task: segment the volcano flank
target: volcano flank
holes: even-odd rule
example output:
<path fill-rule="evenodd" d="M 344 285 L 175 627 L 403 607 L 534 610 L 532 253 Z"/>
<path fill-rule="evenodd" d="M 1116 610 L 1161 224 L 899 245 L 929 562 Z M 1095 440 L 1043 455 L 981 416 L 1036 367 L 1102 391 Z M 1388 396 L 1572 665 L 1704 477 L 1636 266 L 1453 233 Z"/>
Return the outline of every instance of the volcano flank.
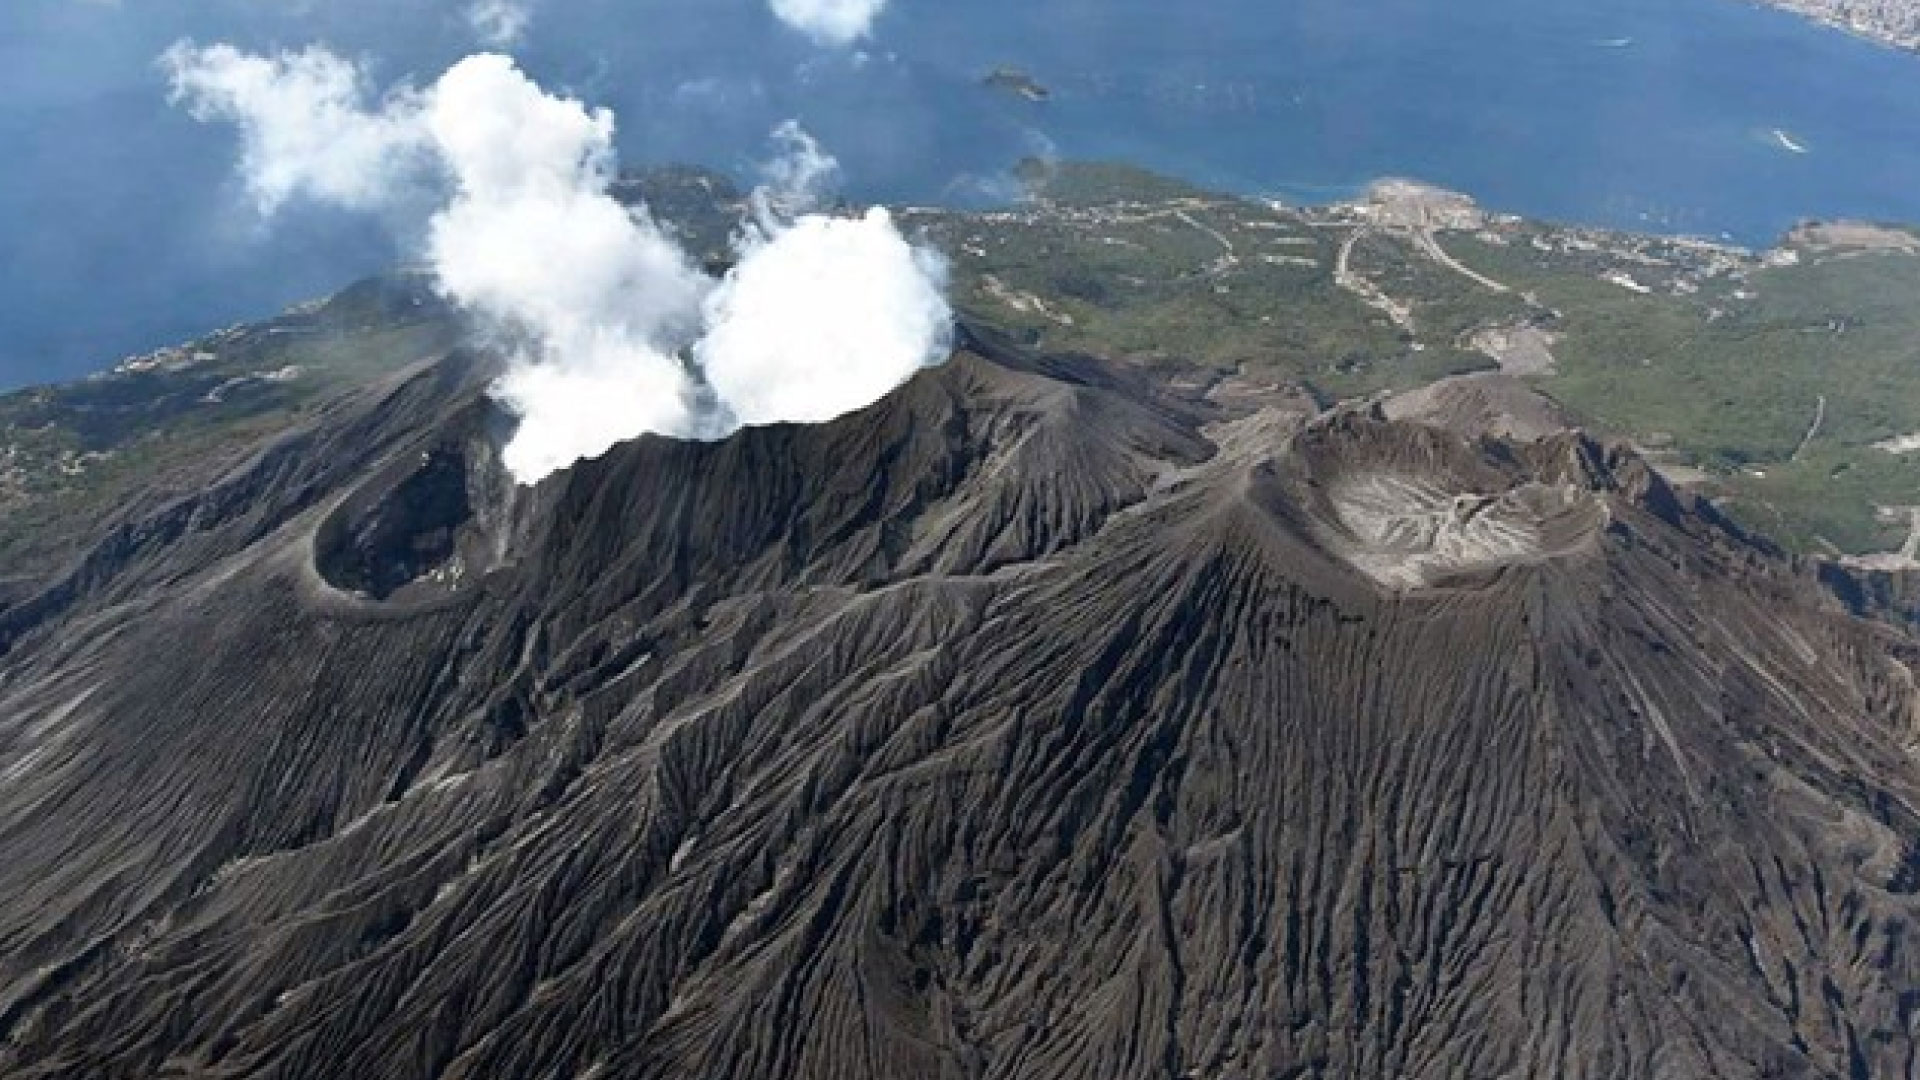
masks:
<path fill-rule="evenodd" d="M 1488 426 L 1361 402 L 1325 407 L 1296 390 L 1047 347 L 969 320 L 951 357 L 865 410 L 819 425 L 752 426 L 714 443 L 645 436 L 525 487 L 506 474 L 486 358 L 459 347 L 354 386 L 169 497 L 101 521 L 83 558 L 0 591 L 0 1070 L 8 1077 L 550 1077 L 1066 1080 L 1316 1077 L 1870 1077 L 1911 1075 L 1920 1045 L 1920 692 L 1904 580 L 1791 556 L 1670 483 L 1630 447 L 1567 427 L 1522 440 Z"/>

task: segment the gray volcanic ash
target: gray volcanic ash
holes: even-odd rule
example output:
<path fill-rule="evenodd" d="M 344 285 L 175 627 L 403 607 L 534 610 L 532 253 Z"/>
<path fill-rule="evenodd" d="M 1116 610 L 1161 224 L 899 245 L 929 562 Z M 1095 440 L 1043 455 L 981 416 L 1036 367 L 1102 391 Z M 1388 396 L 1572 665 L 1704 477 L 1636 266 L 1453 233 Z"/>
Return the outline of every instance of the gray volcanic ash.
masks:
<path fill-rule="evenodd" d="M 753 427 L 712 443 L 641 437 L 526 489 L 502 483 L 483 371 L 454 356 L 333 409 L 209 491 L 102 546 L 77 572 L 0 615 L 0 1006 L 0 1071 L 12 1076 L 951 1078 L 1894 1076 L 1914 1055 L 1911 987 L 1920 984 L 1920 771 L 1912 633 L 1844 608 L 1824 583 L 1666 485 L 1635 456 L 1566 431 L 1524 444 L 1349 411 L 1314 417 L 1084 358 L 1028 354 L 976 329 L 952 359 L 869 408 L 822 425 Z"/>

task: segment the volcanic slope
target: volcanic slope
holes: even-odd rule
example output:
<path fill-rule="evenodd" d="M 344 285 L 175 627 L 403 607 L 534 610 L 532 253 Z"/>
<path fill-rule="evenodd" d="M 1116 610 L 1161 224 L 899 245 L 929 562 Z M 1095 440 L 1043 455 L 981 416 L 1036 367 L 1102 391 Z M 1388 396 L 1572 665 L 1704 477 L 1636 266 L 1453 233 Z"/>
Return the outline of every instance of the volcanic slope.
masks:
<path fill-rule="evenodd" d="M 10 1077 L 635 1077 L 1042 1080 L 1201 1077 L 1913 1077 L 1920 978 L 1920 794 L 1915 638 L 1840 569 L 1820 575 L 1740 533 L 1629 454 L 1567 430 L 1527 443 L 1155 379 L 1123 364 L 1029 353 L 975 330 L 955 357 L 869 409 L 824 426 L 755 428 L 713 445 L 643 438 L 524 490 L 502 477 L 484 367 L 455 354 L 345 400 L 142 528 L 130 526 L 0 621 L 0 1073 Z"/>

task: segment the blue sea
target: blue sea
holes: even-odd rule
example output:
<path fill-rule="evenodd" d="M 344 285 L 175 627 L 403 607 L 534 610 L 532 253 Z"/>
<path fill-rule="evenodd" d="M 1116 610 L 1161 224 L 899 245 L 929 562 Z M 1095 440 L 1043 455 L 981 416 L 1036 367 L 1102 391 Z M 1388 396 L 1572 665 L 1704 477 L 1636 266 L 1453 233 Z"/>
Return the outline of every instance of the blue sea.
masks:
<path fill-rule="evenodd" d="M 1567 221 L 1766 243 L 1803 217 L 1920 220 L 1920 59 L 1737 0 L 985 0 L 895 0 L 861 49 L 824 51 L 777 25 L 760 0 L 538 0 L 532 31 L 515 53 L 539 81 L 617 110 L 627 163 L 690 161 L 748 174 L 777 121 L 797 117 L 842 160 L 851 198 L 974 205 L 1008 197 L 1010 166 L 1028 155 L 1129 160 L 1220 188 L 1302 202 L 1334 201 L 1382 175 L 1410 176 L 1467 191 L 1494 208 Z M 320 42 L 367 62 L 379 82 L 426 82 L 476 46 L 454 0 L 7 0 L 0 28 L 0 387 L 71 377 L 234 321 L 259 317 L 405 257 L 384 223 L 308 207 L 263 224 L 233 182 L 233 133 L 196 124 L 170 105 L 154 57 L 182 37 L 266 49 Z M 982 74 L 1008 62 L 1029 70 L 1055 94 L 1041 105 L 982 88 Z"/>

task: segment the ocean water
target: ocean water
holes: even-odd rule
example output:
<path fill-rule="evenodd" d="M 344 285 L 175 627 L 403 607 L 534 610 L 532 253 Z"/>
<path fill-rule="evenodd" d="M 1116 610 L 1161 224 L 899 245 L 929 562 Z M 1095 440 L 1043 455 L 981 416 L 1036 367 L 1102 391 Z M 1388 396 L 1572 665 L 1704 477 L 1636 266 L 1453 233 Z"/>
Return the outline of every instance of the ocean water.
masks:
<path fill-rule="evenodd" d="M 1228 189 L 1305 203 L 1343 198 L 1380 175 L 1407 175 L 1467 191 L 1495 208 L 1568 221 L 1766 242 L 1803 217 L 1920 220 L 1920 60 L 1738 0 L 1058 0 L 894 0 L 872 39 L 857 51 L 822 51 L 776 25 L 759 0 L 537 0 L 535 24 L 516 54 L 541 82 L 617 110 L 628 163 L 691 161 L 749 175 L 775 123 L 798 117 L 842 160 L 852 198 L 971 205 L 1009 197 L 1011 165 L 1029 154 L 1127 160 Z M 261 223 L 232 181 L 233 133 L 196 124 L 169 105 L 154 58 L 175 39 L 226 40 L 255 50 L 320 42 L 367 61 L 378 82 L 425 81 L 476 46 L 453 0 L 337 0 L 264 4 L 254 0 L 11 0 L 0 13 L 0 211 L 0 387 L 73 376 L 229 322 L 261 316 L 405 257 L 391 224 L 307 207 Z M 1003 62 L 1024 66 L 1055 93 L 1042 105 L 985 90 L 980 76 Z"/>

